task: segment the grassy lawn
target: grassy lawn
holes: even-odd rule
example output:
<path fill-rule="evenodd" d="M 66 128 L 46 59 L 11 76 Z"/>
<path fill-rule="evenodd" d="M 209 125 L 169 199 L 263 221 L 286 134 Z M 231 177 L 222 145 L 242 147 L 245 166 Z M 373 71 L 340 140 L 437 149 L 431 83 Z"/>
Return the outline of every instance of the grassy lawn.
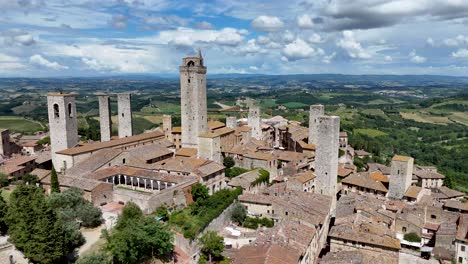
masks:
<path fill-rule="evenodd" d="M 367 135 L 373 137 L 388 135 L 386 133 L 379 130 L 373 129 L 354 129 L 353 132 L 356 133 Z"/>
<path fill-rule="evenodd" d="M 274 99 L 262 99 L 260 103 L 260 107 L 264 108 L 268 108 L 275 107 L 276 105 L 276 100 Z"/>
<path fill-rule="evenodd" d="M 30 132 L 30 133 L 38 131 L 43 130 L 42 126 L 38 123 L 33 121 L 28 120 L 22 117 L 16 116 L 0 116 L 0 128 L 3 129 L 9 129 L 14 132 L 22 132 L 20 133 Z"/>
<path fill-rule="evenodd" d="M 464 112 L 454 112 L 453 114 L 449 116 L 449 119 L 452 121 L 463 124 L 468 126 L 468 113 Z"/>
<path fill-rule="evenodd" d="M 376 116 L 378 116 L 385 119 L 388 119 L 387 115 L 380 109 L 366 109 L 361 112 L 364 114 Z"/>
<path fill-rule="evenodd" d="M 413 120 L 417 122 L 425 123 L 438 124 L 442 124 L 444 125 L 451 122 L 447 116 L 432 116 L 424 113 L 406 112 L 400 112 L 400 115 L 405 119 L 409 119 Z"/>

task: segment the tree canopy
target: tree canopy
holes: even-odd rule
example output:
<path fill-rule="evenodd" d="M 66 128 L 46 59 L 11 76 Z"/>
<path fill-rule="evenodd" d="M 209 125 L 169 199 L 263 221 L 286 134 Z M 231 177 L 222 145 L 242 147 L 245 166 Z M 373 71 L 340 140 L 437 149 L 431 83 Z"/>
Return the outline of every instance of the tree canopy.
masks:
<path fill-rule="evenodd" d="M 55 168 L 52 168 L 51 173 L 51 192 L 59 193 L 60 191 L 60 187 L 57 174 Z"/>
<path fill-rule="evenodd" d="M 209 257 L 209 262 L 211 263 L 213 257 L 216 258 L 220 258 L 222 257 L 221 253 L 223 252 L 224 246 L 224 241 L 223 237 L 219 236 L 215 231 L 208 231 L 201 237 L 200 237 L 199 241 L 201 245 L 201 249 L 202 253 L 203 253 Z"/>

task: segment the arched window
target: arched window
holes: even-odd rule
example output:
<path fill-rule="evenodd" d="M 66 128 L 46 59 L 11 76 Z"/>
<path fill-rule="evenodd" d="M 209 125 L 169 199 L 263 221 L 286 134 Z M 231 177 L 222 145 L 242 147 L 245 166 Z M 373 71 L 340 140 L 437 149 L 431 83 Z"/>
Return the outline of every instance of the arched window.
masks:
<path fill-rule="evenodd" d="M 59 108 L 58 104 L 54 104 L 53 107 L 54 113 L 54 117 L 57 118 L 59 117 Z"/>
<path fill-rule="evenodd" d="M 407 230 L 406 227 L 402 227 L 402 232 L 405 233 L 406 233 Z"/>
<path fill-rule="evenodd" d="M 195 63 L 193 61 L 189 61 L 187 64 L 188 68 L 189 67 L 195 66 Z"/>
<path fill-rule="evenodd" d="M 73 117 L 72 105 L 70 102 L 68 105 L 68 113 L 69 117 Z"/>

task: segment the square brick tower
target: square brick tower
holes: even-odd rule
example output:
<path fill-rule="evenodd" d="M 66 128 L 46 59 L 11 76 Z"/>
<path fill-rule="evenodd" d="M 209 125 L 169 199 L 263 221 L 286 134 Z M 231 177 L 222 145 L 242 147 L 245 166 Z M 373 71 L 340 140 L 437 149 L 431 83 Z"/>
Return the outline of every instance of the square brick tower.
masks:
<path fill-rule="evenodd" d="M 413 171 L 414 159 L 410 157 L 398 155 L 396 155 L 392 158 L 391 167 L 391 172 L 389 186 L 389 190 L 387 196 L 389 198 L 398 199 L 402 199 L 406 191 L 411 184 L 412 176 Z"/>
<path fill-rule="evenodd" d="M 310 105 L 309 117 L 309 132 L 308 143 L 311 144 L 317 145 L 318 137 L 318 118 L 322 116 L 324 116 L 324 105 L 318 104 L 314 105 Z"/>
<path fill-rule="evenodd" d="M 119 138 L 129 137 L 133 135 L 132 113 L 131 106 L 131 94 L 129 93 L 119 93 L 118 95 L 117 93 L 118 107 L 118 134 Z"/>
<path fill-rule="evenodd" d="M 204 65 L 203 58 L 200 49 L 197 56 L 183 58 L 182 64 L 179 68 L 180 76 L 181 98 L 181 114 L 182 136 L 182 147 L 196 148 L 198 144 L 198 136 L 207 132 L 208 131 L 207 116 L 206 76 L 207 69 Z"/>

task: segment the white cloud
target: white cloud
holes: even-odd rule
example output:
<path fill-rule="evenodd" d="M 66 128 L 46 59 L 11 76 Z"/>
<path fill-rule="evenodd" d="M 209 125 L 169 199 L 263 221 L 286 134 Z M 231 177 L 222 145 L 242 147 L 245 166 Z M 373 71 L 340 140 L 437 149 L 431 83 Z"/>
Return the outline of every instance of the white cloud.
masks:
<path fill-rule="evenodd" d="M 429 38 L 426 39 L 426 43 L 431 46 L 434 47 L 435 45 L 435 41 L 433 39 L 429 37 Z"/>
<path fill-rule="evenodd" d="M 297 21 L 296 19 L 297 24 L 300 28 L 309 29 L 314 27 L 314 24 L 312 19 L 309 15 L 305 14 L 302 15 L 297 17 Z"/>
<path fill-rule="evenodd" d="M 0 53 L 0 74 L 15 73 L 20 70 L 24 70 L 26 67 L 21 61 L 19 58 Z"/>
<path fill-rule="evenodd" d="M 427 61 L 427 58 L 420 56 L 416 54 L 415 50 L 413 50 L 409 55 L 411 63 L 412 62 L 418 64 L 423 63 Z"/>
<path fill-rule="evenodd" d="M 308 44 L 303 40 L 299 38 L 293 42 L 285 46 L 282 51 L 283 56 L 288 60 L 286 61 L 292 61 L 309 58 L 315 54 L 315 50 Z"/>
<path fill-rule="evenodd" d="M 13 45 L 18 44 L 25 46 L 29 46 L 35 43 L 35 39 L 34 39 L 33 35 L 25 31 L 17 29 L 12 29 L 1 34 L 4 38 L 4 40 L 5 44 L 9 45 Z"/>
<path fill-rule="evenodd" d="M 255 39 L 251 39 L 244 45 L 243 45 L 236 49 L 236 50 L 242 54 L 251 54 L 264 53 L 267 51 L 263 49 L 258 45 L 257 44 Z"/>
<path fill-rule="evenodd" d="M 454 38 L 449 38 L 444 40 L 443 43 L 447 46 L 456 46 L 467 45 L 468 43 L 468 36 L 460 35 L 459 35 Z"/>
<path fill-rule="evenodd" d="M 111 21 L 109 21 L 109 24 L 116 29 L 121 30 L 127 28 L 127 20 L 128 20 L 127 16 L 121 14 L 117 14 L 113 16 Z"/>
<path fill-rule="evenodd" d="M 256 66 L 249 66 L 249 69 L 254 71 L 258 71 L 260 69 Z"/>
<path fill-rule="evenodd" d="M 46 59 L 39 54 L 35 54 L 29 58 L 30 63 L 36 65 L 41 66 L 52 69 L 57 70 L 68 69 L 68 67 L 60 64 L 56 62 L 52 62 Z"/>
<path fill-rule="evenodd" d="M 212 24 L 208 22 L 204 21 L 201 22 L 197 24 L 197 28 L 202 29 L 212 29 L 214 28 Z"/>
<path fill-rule="evenodd" d="M 323 41 L 322 37 L 319 34 L 315 33 L 311 35 L 308 39 L 309 42 L 312 43 L 322 43 Z"/>
<path fill-rule="evenodd" d="M 451 55 L 452 57 L 457 58 L 468 58 L 468 49 L 460 49 L 455 52 L 452 52 Z"/>
<path fill-rule="evenodd" d="M 370 59 L 372 56 L 369 52 L 364 49 L 359 42 L 355 39 L 354 35 L 355 34 L 351 31 L 345 30 L 347 31 L 343 31 L 343 38 L 339 39 L 337 43 L 337 46 L 342 48 L 347 51 L 348 55 L 352 58 L 363 59 Z"/>
<path fill-rule="evenodd" d="M 326 64 L 330 64 L 333 59 L 335 58 L 336 54 L 336 52 L 333 52 L 332 54 L 325 56 L 324 57 L 322 60 L 322 62 Z"/>
<path fill-rule="evenodd" d="M 248 32 L 244 30 L 240 30 L 232 28 L 225 28 L 221 30 L 197 30 L 189 28 L 180 27 L 175 30 L 161 31 L 157 40 L 158 42 L 166 44 L 172 44 L 177 46 L 181 46 L 190 47 L 197 43 L 205 43 L 209 44 L 211 43 L 220 45 L 231 46 L 237 46 L 243 41 L 244 37 Z"/>
<path fill-rule="evenodd" d="M 386 62 L 390 62 L 394 60 L 393 59 L 392 57 L 387 55 L 387 56 L 384 57 L 384 61 Z"/>
<path fill-rule="evenodd" d="M 260 16 L 258 17 L 252 21 L 251 26 L 255 29 L 259 31 L 271 32 L 275 32 L 280 30 L 284 28 L 284 24 L 278 17 L 270 16 Z"/>

